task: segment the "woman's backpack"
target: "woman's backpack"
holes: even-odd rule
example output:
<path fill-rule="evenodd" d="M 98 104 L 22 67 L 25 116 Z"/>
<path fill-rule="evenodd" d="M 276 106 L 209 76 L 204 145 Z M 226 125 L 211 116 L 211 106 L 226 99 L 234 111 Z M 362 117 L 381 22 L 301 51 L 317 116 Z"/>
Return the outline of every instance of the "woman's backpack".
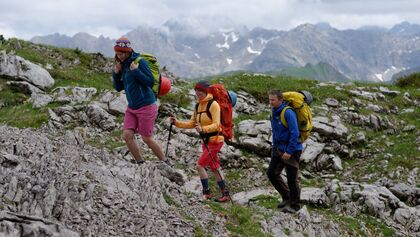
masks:
<path fill-rule="evenodd" d="M 152 88 L 153 91 L 156 97 L 164 96 L 165 95 L 170 91 L 171 87 L 171 82 L 168 78 L 161 75 L 160 72 L 160 66 L 157 59 L 154 55 L 146 53 L 141 53 L 140 56 L 135 59 L 134 62 L 138 64 L 141 58 L 145 59 L 145 60 L 148 64 L 154 78 L 154 84 Z"/>
<path fill-rule="evenodd" d="M 208 92 L 213 95 L 213 99 L 208 102 L 206 109 L 207 115 L 211 120 L 212 116 L 210 112 L 210 107 L 213 101 L 217 101 L 220 107 L 220 119 L 222 130 L 221 135 L 224 135 L 225 140 L 230 141 L 233 137 L 233 131 L 232 112 L 232 108 L 236 102 L 236 94 L 232 91 L 227 91 L 222 84 L 214 84 L 209 87 Z M 198 114 L 198 102 L 195 108 Z"/>

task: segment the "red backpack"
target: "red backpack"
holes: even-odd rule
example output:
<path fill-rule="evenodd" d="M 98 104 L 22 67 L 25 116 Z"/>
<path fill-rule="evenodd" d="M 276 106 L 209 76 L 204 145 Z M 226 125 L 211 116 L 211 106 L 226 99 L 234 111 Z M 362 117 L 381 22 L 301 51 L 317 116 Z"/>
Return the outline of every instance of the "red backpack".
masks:
<path fill-rule="evenodd" d="M 207 105 L 206 112 L 209 118 L 212 119 L 212 116 L 210 112 L 210 107 L 213 101 L 217 101 L 220 107 L 220 120 L 222 129 L 221 134 L 226 140 L 230 140 L 233 138 L 233 134 L 232 111 L 232 102 L 228 92 L 222 84 L 214 84 L 209 87 L 208 92 L 213 95 L 213 99 L 208 102 Z M 198 113 L 198 102 L 196 105 L 196 113 Z"/>

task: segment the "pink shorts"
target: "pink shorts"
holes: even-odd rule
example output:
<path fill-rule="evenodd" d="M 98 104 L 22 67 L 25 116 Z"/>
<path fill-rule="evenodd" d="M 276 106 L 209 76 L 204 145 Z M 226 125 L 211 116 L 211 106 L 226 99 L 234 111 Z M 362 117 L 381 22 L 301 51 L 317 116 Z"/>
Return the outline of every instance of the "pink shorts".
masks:
<path fill-rule="evenodd" d="M 210 155 L 204 144 L 202 144 L 202 148 L 203 152 L 201 156 L 199 158 L 197 162 L 198 165 L 204 168 L 208 166 L 213 170 L 220 168 L 220 163 L 217 154 L 221 149 L 224 143 L 224 142 L 215 143 L 211 142 L 209 142 L 207 146 L 210 151 Z"/>
<path fill-rule="evenodd" d="M 158 108 L 156 104 L 152 104 L 140 108 L 135 110 L 128 108 L 126 109 L 124 119 L 124 130 L 130 129 L 138 133 L 142 136 L 146 136 L 147 137 L 153 135 L 154 126 L 157 116 Z"/>

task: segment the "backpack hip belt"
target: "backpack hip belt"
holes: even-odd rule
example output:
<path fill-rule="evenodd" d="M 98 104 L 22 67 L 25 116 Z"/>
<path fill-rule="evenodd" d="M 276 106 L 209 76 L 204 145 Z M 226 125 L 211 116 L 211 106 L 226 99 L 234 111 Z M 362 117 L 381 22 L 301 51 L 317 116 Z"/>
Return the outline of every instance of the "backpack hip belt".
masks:
<path fill-rule="evenodd" d="M 202 135 L 204 138 L 206 144 L 208 144 L 210 139 L 210 137 L 217 136 L 219 135 L 219 132 L 212 132 L 210 133 L 202 133 Z"/>

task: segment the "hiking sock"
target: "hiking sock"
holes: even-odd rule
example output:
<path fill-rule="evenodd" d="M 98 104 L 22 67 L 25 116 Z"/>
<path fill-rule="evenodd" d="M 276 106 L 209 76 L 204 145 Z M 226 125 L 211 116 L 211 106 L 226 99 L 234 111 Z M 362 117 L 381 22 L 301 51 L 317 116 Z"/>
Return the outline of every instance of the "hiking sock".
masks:
<path fill-rule="evenodd" d="M 219 187 L 222 191 L 223 193 L 223 189 L 224 191 L 226 189 L 225 185 L 225 181 L 223 180 L 219 181 L 217 183 Z"/>
<path fill-rule="evenodd" d="M 201 183 L 202 183 L 203 190 L 208 190 L 209 189 L 208 178 L 206 179 L 201 179 Z"/>

